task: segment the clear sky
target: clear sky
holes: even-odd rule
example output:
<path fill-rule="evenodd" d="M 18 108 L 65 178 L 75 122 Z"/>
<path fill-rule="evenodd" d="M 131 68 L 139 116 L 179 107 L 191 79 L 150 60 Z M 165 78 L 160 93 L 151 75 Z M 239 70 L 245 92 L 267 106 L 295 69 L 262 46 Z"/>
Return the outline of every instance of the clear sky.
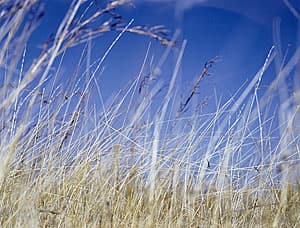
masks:
<path fill-rule="evenodd" d="M 134 0 L 134 7 L 122 8 L 118 11 L 127 21 L 134 19 L 134 25 L 165 25 L 170 31 L 171 37 L 177 28 L 181 30 L 179 40 L 187 39 L 187 43 L 180 75 L 180 81 L 184 88 L 188 88 L 201 71 L 205 62 L 216 56 L 220 56 L 220 60 L 212 69 L 213 76 L 203 81 L 203 86 L 200 91 L 205 95 L 212 93 L 214 88 L 222 95 L 228 96 L 241 86 L 246 79 L 251 79 L 262 65 L 267 54 L 273 43 L 273 26 L 280 21 L 281 34 L 281 51 L 285 52 L 289 46 L 292 51 L 297 44 L 299 31 L 297 21 L 286 5 L 283 0 L 253 0 L 249 1 L 243 0 Z M 105 68 L 101 79 L 101 83 L 104 95 L 108 97 L 112 92 L 121 88 L 137 74 L 143 60 L 150 38 L 131 34 L 125 34 L 117 44 L 104 63 Z M 46 13 L 29 46 L 33 50 L 37 51 L 36 47 L 39 42 L 46 40 L 50 33 L 54 33 L 70 4 L 70 0 L 44 0 Z M 93 57 L 96 58 L 101 56 L 117 34 L 113 33 L 96 39 L 93 43 Z M 70 52 L 71 58 L 67 58 L 64 72 L 68 75 L 74 66 L 76 59 L 80 54 L 81 48 L 73 48 Z M 157 61 L 165 48 L 156 41 L 152 41 L 151 53 Z M 274 77 L 271 70 L 266 76 L 263 83 L 268 84 Z M 161 76 L 166 82 L 170 77 L 171 68 L 166 70 Z M 300 0 L 289 0 L 295 7 Z M 101 8 L 104 2 L 96 0 Z M 166 67 L 172 68 L 175 66 L 171 64 Z"/>

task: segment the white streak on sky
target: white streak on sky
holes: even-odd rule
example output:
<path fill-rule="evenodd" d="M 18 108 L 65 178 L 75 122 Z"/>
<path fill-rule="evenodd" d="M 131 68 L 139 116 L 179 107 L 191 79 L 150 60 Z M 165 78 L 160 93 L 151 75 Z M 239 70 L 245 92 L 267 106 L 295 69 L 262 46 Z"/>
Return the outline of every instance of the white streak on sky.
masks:
<path fill-rule="evenodd" d="M 136 0 L 136 2 L 145 2 L 168 3 L 172 3 L 176 4 L 176 11 L 180 14 L 193 7 L 198 6 L 203 6 L 216 8 L 225 10 L 233 12 L 239 14 L 248 18 L 256 22 L 263 24 L 268 24 L 272 22 L 273 18 L 280 15 L 283 11 L 287 11 L 287 7 L 285 6 L 283 1 L 279 0 L 252 0 L 248 1 L 232 0 L 176 0 Z"/>

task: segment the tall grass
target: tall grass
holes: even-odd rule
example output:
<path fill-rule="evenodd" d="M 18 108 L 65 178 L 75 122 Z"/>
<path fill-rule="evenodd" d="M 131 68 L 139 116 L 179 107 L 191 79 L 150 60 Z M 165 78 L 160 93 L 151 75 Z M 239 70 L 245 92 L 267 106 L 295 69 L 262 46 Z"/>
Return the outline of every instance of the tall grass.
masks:
<path fill-rule="evenodd" d="M 167 37 L 166 30 L 161 26 L 133 26 L 131 22 L 125 24 L 115 9 L 129 2 L 121 0 L 113 1 L 93 12 L 94 1 L 73 1 L 55 35 L 44 44 L 41 53 L 29 64 L 27 44 L 43 13 L 42 5 L 32 0 L 16 1 L 0 0 L 0 69 L 2 86 L 0 90 L 0 149 L 1 153 L 0 174 L 0 227 L 271 227 L 300 227 L 299 154 L 299 90 L 295 89 L 290 94 L 285 80 L 294 73 L 300 57 L 300 47 L 297 48 L 289 60 L 279 55 L 279 42 L 274 45 L 266 55 L 266 59 L 254 77 L 226 102 L 217 101 L 215 112 L 204 114 L 198 111 L 197 103 L 197 92 L 215 60 L 209 61 L 189 92 L 181 99 L 180 88 L 176 83 L 186 43 L 178 45 Z M 139 73 L 126 88 L 113 97 L 110 103 L 104 101 L 97 79 L 104 60 L 118 41 L 127 32 L 150 36 L 166 46 L 166 50 L 156 66 L 149 56 L 150 44 L 147 50 Z M 81 44 L 83 49 L 79 62 L 74 64 L 75 72 L 66 85 L 60 82 L 61 69 L 69 48 Z M 104 33 L 115 31 L 116 37 L 103 56 L 91 63 L 91 40 Z M 160 80 L 161 69 L 170 52 L 177 48 L 178 56 L 171 79 L 167 85 Z M 269 87 L 261 94 L 261 79 L 274 61 L 276 62 L 276 77 Z M 149 75 L 144 76 L 149 62 L 153 67 Z M 96 99 L 100 101 L 100 108 L 93 105 Z M 98 17 L 104 18 L 100 24 Z"/>

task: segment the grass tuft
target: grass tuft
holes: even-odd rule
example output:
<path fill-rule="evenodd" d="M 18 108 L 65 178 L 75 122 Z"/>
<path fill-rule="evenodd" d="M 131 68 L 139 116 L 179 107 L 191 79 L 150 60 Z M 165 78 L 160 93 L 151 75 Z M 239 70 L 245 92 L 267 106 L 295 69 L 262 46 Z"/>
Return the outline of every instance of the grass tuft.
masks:
<path fill-rule="evenodd" d="M 131 5 L 130 1 L 114 0 L 101 7 L 94 1 L 73 1 L 54 35 L 43 44 L 39 55 L 32 62 L 26 46 L 31 36 L 44 14 L 43 6 L 39 1 L 25 0 L 19 1 L 1 0 L 0 5 L 0 95 L 0 227 L 7 227 L 296 227 L 300 226 L 299 137 L 299 90 L 294 89 L 292 97 L 285 96 L 287 85 L 285 80 L 295 69 L 300 58 L 300 48 L 296 49 L 290 59 L 278 60 L 275 46 L 270 49 L 265 61 L 251 81 L 225 102 L 219 102 L 214 112 L 203 114 L 198 109 L 190 109 L 205 77 L 216 62 L 216 58 L 206 63 L 202 72 L 185 97 L 184 103 L 180 103 L 179 87 L 176 81 L 187 41 L 182 43 L 170 82 L 166 85 L 159 77 L 165 60 L 178 43 L 171 39 L 163 26 L 133 26 L 132 21 L 128 23 L 116 12 L 120 6 Z M 101 90 L 96 78 L 104 60 L 125 32 L 152 37 L 167 48 L 157 65 L 149 56 L 149 44 L 140 72 L 126 88 L 113 97 L 110 103 L 103 101 Z M 93 63 L 91 59 L 91 41 L 108 32 L 116 32 L 117 36 L 103 56 Z M 74 63 L 75 73 L 64 83 L 66 77 L 61 72 L 67 53 L 74 46 L 82 47 L 82 55 L 78 63 Z M 260 94 L 262 77 L 275 60 L 282 63 L 271 86 Z M 149 74 L 145 73 L 148 62 L 151 69 Z M 95 104 L 96 99 L 101 102 L 100 107 Z"/>

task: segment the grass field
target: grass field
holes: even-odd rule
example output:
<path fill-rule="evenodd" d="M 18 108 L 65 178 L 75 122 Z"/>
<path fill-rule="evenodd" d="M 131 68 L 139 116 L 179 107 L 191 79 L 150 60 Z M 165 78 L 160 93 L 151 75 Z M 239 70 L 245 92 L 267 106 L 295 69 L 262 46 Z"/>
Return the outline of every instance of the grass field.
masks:
<path fill-rule="evenodd" d="M 1 0 L 0 5 L 0 94 L 0 227 L 300 227 L 300 196 L 299 103 L 300 91 L 294 89 L 291 94 L 285 79 L 293 74 L 300 58 L 300 47 L 287 59 L 281 62 L 273 82 L 262 93 L 260 87 L 261 79 L 271 64 L 277 61 L 276 44 L 270 50 L 255 76 L 227 101 L 217 103 L 214 112 L 203 114 L 197 104 L 197 93 L 201 88 L 200 84 L 217 62 L 215 58 L 204 65 L 202 73 L 182 98 L 176 82 L 186 43 L 175 44 L 168 36 L 163 26 L 146 27 L 138 26 L 133 27 L 131 22 L 123 24 L 115 9 L 127 3 L 122 0 L 116 0 L 107 4 L 106 8 L 98 9 L 92 13 L 79 14 L 78 10 L 84 7 L 94 7 L 82 1 L 74 1 L 53 38 L 43 44 L 41 53 L 32 60 L 28 59 L 27 44 L 43 13 L 43 9 L 36 1 L 28 0 L 19 1 Z M 165 53 L 149 76 L 144 76 L 145 68 L 151 59 L 149 55 L 150 45 L 145 55 L 140 71 L 130 84 L 114 96 L 110 103 L 103 101 L 96 79 L 103 62 L 118 40 L 128 32 L 152 37 L 166 47 Z M 117 36 L 103 56 L 93 63 L 89 59 L 89 41 L 108 32 L 114 32 Z M 59 74 L 66 53 L 72 46 L 82 46 L 82 59 L 73 65 L 77 72 L 63 84 Z M 171 78 L 167 85 L 156 78 L 166 57 L 174 48 L 179 55 Z M 95 27 L 95 20 L 100 17 L 108 18 Z M 96 99 L 100 100 L 100 108 L 93 105 Z"/>

